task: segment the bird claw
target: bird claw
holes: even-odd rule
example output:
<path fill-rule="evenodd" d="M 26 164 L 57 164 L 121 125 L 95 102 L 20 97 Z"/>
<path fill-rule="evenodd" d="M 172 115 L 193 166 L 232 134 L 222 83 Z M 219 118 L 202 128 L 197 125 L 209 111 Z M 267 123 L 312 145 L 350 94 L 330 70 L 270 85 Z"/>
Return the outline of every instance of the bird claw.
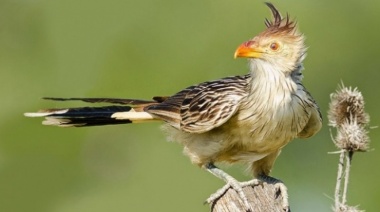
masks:
<path fill-rule="evenodd" d="M 238 195 L 243 203 L 246 212 L 254 211 L 253 210 L 248 200 L 248 199 L 243 190 L 244 187 L 251 186 L 256 186 L 261 184 L 264 182 L 274 185 L 276 190 L 275 195 L 276 200 L 281 194 L 282 203 L 282 207 L 284 212 L 290 212 L 290 206 L 289 208 L 287 189 L 283 182 L 277 179 L 263 174 L 257 177 L 259 178 L 244 182 L 240 182 L 217 167 L 213 163 L 204 164 L 204 168 L 211 173 L 219 178 L 224 180 L 227 183 L 220 189 L 219 189 L 204 202 L 213 205 L 219 199 L 231 188 L 236 191 Z"/>
<path fill-rule="evenodd" d="M 231 188 L 235 190 L 243 202 L 246 211 L 248 212 L 253 211 L 247 197 L 246 196 L 243 190 L 244 187 L 251 186 L 256 186 L 260 184 L 261 184 L 261 180 L 255 179 L 248 181 L 244 182 L 240 182 L 234 179 L 230 179 L 230 181 L 225 185 L 221 188 L 219 189 L 206 200 L 205 203 L 211 204 L 213 203 L 224 195 L 227 191 L 227 190 Z"/>
<path fill-rule="evenodd" d="M 204 203 L 205 204 L 210 204 L 214 203 L 217 199 L 221 198 L 227 191 L 230 187 L 231 187 L 229 183 L 228 183 L 222 187 L 223 188 L 218 189 L 215 193 L 211 194 L 209 198 L 208 197 Z"/>
<path fill-rule="evenodd" d="M 284 212 L 290 212 L 290 205 L 289 207 L 287 188 L 283 182 L 277 179 L 267 176 L 263 177 L 259 177 L 262 179 L 253 179 L 249 181 L 241 182 L 235 180 L 231 180 L 225 185 L 210 196 L 205 202 L 205 204 L 212 204 L 219 199 L 231 188 L 235 190 L 243 202 L 246 211 L 248 212 L 253 211 L 253 210 L 243 190 L 244 187 L 251 186 L 255 186 L 262 185 L 264 181 L 265 182 L 274 184 L 276 190 L 275 194 L 275 198 L 278 198 L 281 194 L 282 207 Z"/>

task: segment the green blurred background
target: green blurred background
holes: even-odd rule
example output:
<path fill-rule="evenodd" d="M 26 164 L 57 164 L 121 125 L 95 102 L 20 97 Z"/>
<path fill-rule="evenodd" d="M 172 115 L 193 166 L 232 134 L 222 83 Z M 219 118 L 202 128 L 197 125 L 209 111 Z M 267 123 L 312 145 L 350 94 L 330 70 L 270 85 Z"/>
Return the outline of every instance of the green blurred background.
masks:
<path fill-rule="evenodd" d="M 0 94 L 2 99 L 0 121 L 0 212 L 49 212 L 190 211 L 209 211 L 202 203 L 209 195 L 222 186 L 223 182 L 191 164 L 179 145 L 166 142 L 158 123 L 138 125 L 67 129 L 41 126 L 40 119 L 29 119 L 22 116 L 24 112 L 50 107 L 83 106 L 82 102 L 66 103 L 44 101 L 39 98 L 44 96 L 67 97 L 123 97 L 148 99 L 155 95 L 169 95 L 192 84 L 231 75 L 246 74 L 247 68 L 245 59 L 233 60 L 233 54 L 236 47 L 264 29 L 263 18 L 271 16 L 263 2 L 254 0 L 197 0 L 189 1 L 167 0 L 113 0 L 109 1 L 89 0 L 0 0 Z M 330 92 L 334 91 L 342 80 L 347 85 L 359 87 L 365 97 L 367 109 L 371 116 L 371 125 L 379 125 L 379 110 L 380 48 L 380 2 L 375 0 L 353 1 L 337 1 L 317 0 L 297 1 L 293 0 L 281 1 L 272 1 L 283 12 L 297 18 L 301 29 L 307 35 L 308 57 L 305 62 L 304 83 L 319 103 L 325 119 L 322 131 L 311 139 L 294 141 L 286 147 L 277 161 L 272 174 L 286 182 L 289 189 L 292 211 L 330 211 L 335 184 L 338 155 L 326 154 L 336 150 L 331 141 L 326 119 Z M 378 144 L 380 133 L 375 129 L 370 132 L 374 152 L 355 154 L 349 188 L 348 203 L 369 211 L 377 211 L 380 198 L 380 178 Z M 239 180 L 249 179 L 240 165 L 226 169 Z"/>

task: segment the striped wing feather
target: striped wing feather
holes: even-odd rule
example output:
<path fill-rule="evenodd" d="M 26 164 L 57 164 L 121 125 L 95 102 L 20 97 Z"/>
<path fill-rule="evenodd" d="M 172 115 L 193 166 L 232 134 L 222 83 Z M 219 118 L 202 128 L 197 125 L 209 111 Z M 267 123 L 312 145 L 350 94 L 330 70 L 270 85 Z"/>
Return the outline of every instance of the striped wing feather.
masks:
<path fill-rule="evenodd" d="M 240 100 L 247 95 L 247 91 L 246 91 L 249 75 L 242 76 L 229 77 L 214 81 L 205 82 L 198 85 L 189 87 L 185 89 L 161 103 L 149 106 L 144 110 L 167 122 L 173 126 L 184 131 L 192 133 L 202 133 L 218 127 L 227 121 L 231 116 L 235 114 L 239 106 Z"/>
<path fill-rule="evenodd" d="M 181 116 L 180 111 L 183 99 L 185 98 L 187 93 L 191 90 L 195 88 L 197 86 L 191 86 L 170 97 L 165 98 L 161 103 L 157 104 L 153 104 L 148 106 L 144 108 L 144 112 L 145 111 L 162 120 L 168 123 L 174 127 L 178 129 L 180 128 Z M 162 97 L 154 97 L 154 99 L 160 98 Z"/>

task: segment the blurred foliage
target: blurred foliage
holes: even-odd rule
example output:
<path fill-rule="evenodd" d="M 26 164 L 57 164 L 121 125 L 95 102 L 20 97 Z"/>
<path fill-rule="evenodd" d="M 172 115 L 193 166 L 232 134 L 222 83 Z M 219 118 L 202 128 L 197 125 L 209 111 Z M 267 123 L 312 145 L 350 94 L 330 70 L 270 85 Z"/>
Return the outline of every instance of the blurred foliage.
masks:
<path fill-rule="evenodd" d="M 191 84 L 231 75 L 247 73 L 246 60 L 233 60 L 233 52 L 238 45 L 264 29 L 263 18 L 271 16 L 268 10 L 261 1 L 245 0 L 192 1 L 158 0 L 123 1 L 75 0 L 1 0 L 0 6 L 0 94 L 2 98 L 0 120 L 0 211 L 20 212 L 151 211 L 209 211 L 201 202 L 224 183 L 192 164 L 183 156 L 179 145 L 166 142 L 157 123 L 138 125 L 73 129 L 66 129 L 41 126 L 38 119 L 28 119 L 22 116 L 23 112 L 36 110 L 40 108 L 84 105 L 80 103 L 59 103 L 39 100 L 44 96 L 71 97 L 112 97 L 149 98 L 154 95 L 169 95 Z M 305 62 L 304 83 L 319 103 L 324 115 L 327 111 L 330 93 L 334 91 L 342 79 L 346 85 L 359 87 L 366 101 L 367 111 L 371 116 L 373 125 L 378 125 L 380 102 L 378 93 L 380 76 L 379 39 L 380 2 L 374 0 L 356 1 L 301 1 L 290 0 L 273 2 L 283 13 L 287 12 L 298 20 L 301 29 L 308 38 L 309 53 Z M 321 133 L 306 141 L 296 140 L 286 147 L 276 163 L 273 174 L 288 184 L 291 205 L 294 211 L 329 211 L 331 207 L 336 175 L 338 156 L 326 153 L 335 150 L 326 121 Z M 348 198 L 348 203 L 370 211 L 378 210 L 380 172 L 376 164 L 380 159 L 377 149 L 380 136 L 378 130 L 371 130 L 370 135 L 374 151 L 355 155 L 351 174 Z M 240 166 L 234 166 L 227 169 L 231 174 L 242 180 L 249 179 Z"/>

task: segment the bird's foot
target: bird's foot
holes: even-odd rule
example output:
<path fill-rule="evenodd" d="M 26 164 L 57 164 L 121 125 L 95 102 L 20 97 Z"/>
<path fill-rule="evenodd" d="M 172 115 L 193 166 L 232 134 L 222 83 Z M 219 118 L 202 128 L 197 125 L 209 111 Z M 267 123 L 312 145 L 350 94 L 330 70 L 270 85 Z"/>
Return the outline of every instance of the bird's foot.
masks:
<path fill-rule="evenodd" d="M 285 185 L 282 181 L 272 177 L 265 175 L 259 175 L 258 179 L 263 182 L 269 183 L 270 184 L 274 184 L 276 191 L 275 196 L 276 194 L 275 198 L 278 198 L 281 194 L 282 202 L 282 207 L 284 212 L 290 212 L 290 208 L 289 204 L 288 199 L 287 187 Z"/>
<path fill-rule="evenodd" d="M 243 187 L 250 186 L 255 186 L 259 184 L 260 184 L 260 180 L 256 179 L 254 179 L 250 181 L 244 182 L 240 182 L 228 174 L 211 163 L 204 165 L 207 171 L 208 171 L 219 178 L 224 180 L 226 183 L 226 185 L 222 187 L 222 188 L 218 190 L 207 199 L 205 203 L 212 204 L 226 193 L 229 188 L 231 188 L 235 190 L 242 201 L 244 205 L 245 210 L 248 212 L 253 211 L 250 204 L 249 203 L 248 199 L 243 190 Z"/>
<path fill-rule="evenodd" d="M 240 182 L 235 179 L 231 177 L 223 187 L 219 189 L 206 200 L 205 203 L 211 204 L 213 203 L 224 195 L 227 191 L 227 190 L 231 188 L 235 190 L 244 204 L 246 212 L 253 211 L 245 194 L 243 190 L 244 187 L 251 186 L 256 186 L 260 184 L 261 182 L 260 180 L 256 179 L 244 182 Z"/>
<path fill-rule="evenodd" d="M 275 194 L 275 198 L 281 197 L 283 212 L 290 212 L 290 208 L 289 206 L 287 188 L 282 181 L 272 177 L 263 174 L 258 176 L 258 178 L 245 182 L 240 182 L 228 174 L 211 163 L 208 164 L 204 165 L 204 168 L 211 173 L 226 182 L 225 186 L 218 190 L 207 199 L 205 203 L 213 204 L 227 192 L 227 190 L 231 188 L 236 191 L 238 195 L 242 201 L 244 205 L 245 211 L 253 211 L 251 206 L 246 195 L 243 190 L 244 187 L 251 186 L 253 187 L 261 184 L 265 182 L 266 183 L 274 185 L 275 189 L 276 189 Z"/>

